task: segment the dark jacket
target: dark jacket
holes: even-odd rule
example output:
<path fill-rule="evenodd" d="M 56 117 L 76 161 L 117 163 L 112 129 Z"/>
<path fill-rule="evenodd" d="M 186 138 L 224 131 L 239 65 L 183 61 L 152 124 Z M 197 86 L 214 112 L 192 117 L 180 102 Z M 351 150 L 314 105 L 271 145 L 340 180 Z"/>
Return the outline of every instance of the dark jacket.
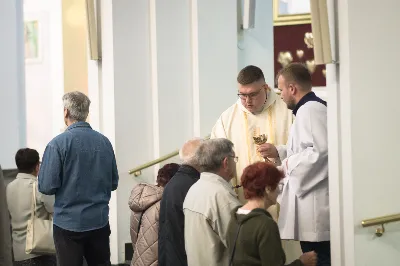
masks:
<path fill-rule="evenodd" d="M 163 188 L 155 185 L 145 184 L 142 183 L 133 188 L 129 201 L 129 206 L 132 211 L 131 216 L 130 232 L 134 253 L 133 258 L 131 262 L 131 266 L 156 266 L 158 257 L 158 247 L 157 249 L 158 237 L 159 211 L 160 202 L 163 192 Z M 140 224 L 140 230 L 139 227 L 139 222 Z"/>
<path fill-rule="evenodd" d="M 284 251 L 281 244 L 281 240 L 278 227 L 276 223 L 268 212 L 263 209 L 254 209 L 248 215 L 241 214 L 237 214 L 237 210 L 241 207 L 237 207 L 231 212 L 232 216 L 228 226 L 227 243 L 229 251 L 229 256 L 231 256 L 238 228 L 240 224 L 242 225 L 240 229 L 236 244 L 236 248 L 233 260 L 233 265 L 245 265 L 249 266 L 254 265 L 262 265 L 281 266 L 285 265 L 286 259 Z M 302 262 L 300 260 L 296 260 L 289 264 L 291 266 L 303 266 Z"/>
<path fill-rule="evenodd" d="M 187 259 L 185 250 L 184 231 L 184 223 L 183 202 L 190 187 L 199 180 L 200 174 L 196 169 L 188 165 L 182 165 L 174 176 L 167 185 L 164 190 L 160 208 L 159 241 L 159 266 L 174 266 L 187 265 Z"/>

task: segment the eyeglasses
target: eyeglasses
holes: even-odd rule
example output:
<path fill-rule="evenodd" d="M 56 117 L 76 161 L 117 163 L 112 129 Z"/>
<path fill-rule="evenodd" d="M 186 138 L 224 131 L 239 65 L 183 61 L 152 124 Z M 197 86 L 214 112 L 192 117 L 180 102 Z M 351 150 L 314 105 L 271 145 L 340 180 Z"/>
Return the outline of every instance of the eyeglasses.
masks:
<path fill-rule="evenodd" d="M 235 163 L 239 162 L 238 161 L 238 157 L 236 156 L 228 156 L 232 158 L 233 158 Z"/>
<path fill-rule="evenodd" d="M 254 99 L 256 97 L 257 97 L 264 87 L 264 85 L 256 92 L 255 92 L 247 94 L 243 94 L 241 93 L 237 94 L 240 99 L 245 100 L 247 99 L 245 98 Z"/>

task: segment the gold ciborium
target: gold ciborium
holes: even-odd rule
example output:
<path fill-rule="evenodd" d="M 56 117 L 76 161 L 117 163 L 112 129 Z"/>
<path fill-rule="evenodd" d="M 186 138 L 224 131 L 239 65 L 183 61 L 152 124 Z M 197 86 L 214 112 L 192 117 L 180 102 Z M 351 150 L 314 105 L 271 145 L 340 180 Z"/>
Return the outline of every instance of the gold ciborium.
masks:
<path fill-rule="evenodd" d="M 267 142 L 268 138 L 266 134 L 260 134 L 262 135 L 254 136 L 253 139 L 255 144 L 257 145 L 261 145 Z M 260 157 L 264 159 L 264 161 L 271 162 L 268 158 L 263 158 L 260 153 L 258 153 Z"/>
<path fill-rule="evenodd" d="M 254 143 L 257 145 L 261 145 L 267 142 L 267 138 L 268 139 L 266 135 L 265 134 L 261 134 L 263 135 L 255 136 L 253 137 Z"/>

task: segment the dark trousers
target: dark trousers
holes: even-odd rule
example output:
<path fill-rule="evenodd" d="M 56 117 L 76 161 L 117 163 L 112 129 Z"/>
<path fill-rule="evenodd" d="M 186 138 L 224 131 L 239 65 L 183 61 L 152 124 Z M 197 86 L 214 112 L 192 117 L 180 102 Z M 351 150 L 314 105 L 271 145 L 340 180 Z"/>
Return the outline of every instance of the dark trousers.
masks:
<path fill-rule="evenodd" d="M 72 232 L 53 225 L 53 234 L 56 251 L 57 259 L 59 266 L 83 266 L 83 257 L 86 259 L 88 266 L 111 266 L 110 257 L 109 237 L 111 233 L 109 223 L 105 227 L 87 232 Z"/>
<path fill-rule="evenodd" d="M 42 255 L 44 256 L 40 256 L 26 260 L 22 261 L 15 261 L 13 264 L 13 266 L 57 266 L 57 264 L 56 257 L 54 256 L 46 255 Z"/>
<path fill-rule="evenodd" d="M 317 254 L 318 259 L 317 266 L 330 266 L 331 264 L 331 256 L 330 245 L 330 241 L 316 242 L 307 242 L 301 241 L 300 243 L 303 253 L 309 252 L 314 250 Z"/>

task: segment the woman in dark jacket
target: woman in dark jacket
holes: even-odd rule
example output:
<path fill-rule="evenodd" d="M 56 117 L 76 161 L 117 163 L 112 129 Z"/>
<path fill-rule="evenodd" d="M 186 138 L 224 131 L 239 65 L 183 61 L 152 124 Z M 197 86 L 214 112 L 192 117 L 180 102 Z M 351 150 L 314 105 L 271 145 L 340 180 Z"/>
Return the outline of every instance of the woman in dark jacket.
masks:
<path fill-rule="evenodd" d="M 245 168 L 241 178 L 241 183 L 243 187 L 245 197 L 248 202 L 243 206 L 235 208 L 232 212 L 232 217 L 228 227 L 227 244 L 230 251 L 231 265 L 257 265 L 280 266 L 285 265 L 286 259 L 282 246 L 278 226 L 266 209 L 275 204 L 279 191 L 278 186 L 280 181 L 283 177 L 283 173 L 281 172 L 272 164 L 264 162 L 257 162 Z M 315 266 L 317 258 L 315 252 L 309 252 L 304 254 L 297 260 L 289 264 L 292 266 Z"/>
<path fill-rule="evenodd" d="M 142 183 L 133 188 L 129 201 L 129 206 L 132 210 L 131 217 L 131 225 L 130 229 L 131 233 L 131 237 L 134 253 L 131 266 L 154 266 L 158 265 L 158 230 L 159 220 L 160 202 L 164 188 L 177 171 L 179 169 L 179 165 L 175 163 L 167 164 L 159 170 L 157 178 L 157 185 Z"/>

